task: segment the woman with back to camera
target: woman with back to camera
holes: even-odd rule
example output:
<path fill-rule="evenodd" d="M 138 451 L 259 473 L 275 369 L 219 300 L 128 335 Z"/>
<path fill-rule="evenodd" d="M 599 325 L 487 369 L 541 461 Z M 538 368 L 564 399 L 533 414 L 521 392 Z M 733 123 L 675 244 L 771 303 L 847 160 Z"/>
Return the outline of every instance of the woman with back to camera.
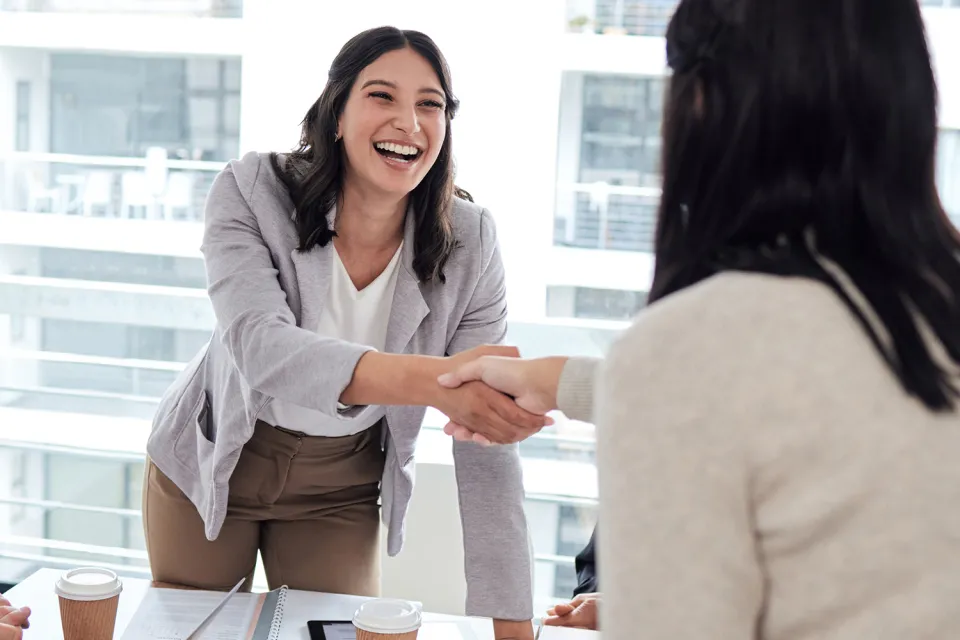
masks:
<path fill-rule="evenodd" d="M 597 421 L 600 485 L 601 624 L 605 639 L 831 640 L 960 638 L 960 419 L 960 242 L 939 201 L 934 181 L 938 97 L 917 0 L 682 0 L 666 33 L 671 77 L 664 121 L 664 189 L 658 224 L 652 302 L 611 350 L 594 383 L 590 361 L 561 358 L 512 362 L 484 358 L 443 381 L 485 380 L 533 411 L 561 407 Z"/>
<path fill-rule="evenodd" d="M 450 122 L 457 109 L 447 65 L 434 43 L 422 33 L 386 27 L 361 33 L 346 44 L 333 62 L 324 91 L 305 117 L 300 148 L 288 155 L 251 154 L 231 163 L 216 179 L 207 202 L 203 251 L 217 327 L 215 336 L 180 376 L 161 403 L 149 442 L 143 512 L 151 568 L 156 582 L 224 590 L 253 573 L 259 549 L 270 586 L 364 595 L 379 593 L 379 500 L 389 529 L 388 553 L 398 554 L 413 483 L 413 451 L 427 405 L 497 433 L 497 442 L 513 442 L 543 426 L 549 419 L 520 410 L 510 399 L 480 383 L 456 391 L 439 387 L 436 376 L 484 353 L 516 355 L 515 349 L 482 346 L 503 342 L 506 326 L 504 274 L 491 215 L 455 188 Z M 489 448 L 455 442 L 468 586 L 467 613 L 495 618 L 497 638 L 531 638 L 531 570 L 517 445 Z"/>

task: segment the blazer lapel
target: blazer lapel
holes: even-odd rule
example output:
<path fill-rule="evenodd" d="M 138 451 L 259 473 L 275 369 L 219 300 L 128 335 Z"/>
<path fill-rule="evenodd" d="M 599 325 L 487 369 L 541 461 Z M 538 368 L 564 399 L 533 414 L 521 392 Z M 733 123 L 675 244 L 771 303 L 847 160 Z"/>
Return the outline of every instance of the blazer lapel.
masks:
<path fill-rule="evenodd" d="M 291 255 L 295 268 L 301 308 L 299 326 L 305 329 L 313 331 L 318 327 L 322 309 L 330 287 L 332 272 L 332 243 L 324 247 L 314 246 L 309 252 L 301 252 L 294 249 Z"/>
<path fill-rule="evenodd" d="M 406 217 L 402 252 L 385 343 L 385 351 L 389 353 L 403 353 L 425 317 L 429 314 L 429 308 L 421 292 L 419 282 L 413 268 L 415 220 L 412 210 Z M 332 275 L 332 243 L 324 247 L 316 246 L 306 253 L 294 249 L 291 254 L 295 267 L 300 300 L 300 327 L 314 331 L 318 325 L 330 286 Z"/>
<path fill-rule="evenodd" d="M 415 220 L 413 211 L 408 211 L 406 216 L 403 249 L 402 247 L 401 263 L 397 279 L 385 344 L 385 352 L 390 353 L 404 353 L 421 323 L 430 311 L 420 289 L 419 281 L 413 268 Z"/>

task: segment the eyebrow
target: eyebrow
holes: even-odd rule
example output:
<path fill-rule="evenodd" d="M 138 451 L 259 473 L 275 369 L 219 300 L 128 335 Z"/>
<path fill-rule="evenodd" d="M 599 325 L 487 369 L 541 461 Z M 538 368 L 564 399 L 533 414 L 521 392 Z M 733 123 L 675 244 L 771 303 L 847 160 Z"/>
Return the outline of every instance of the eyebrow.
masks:
<path fill-rule="evenodd" d="M 384 80 L 375 79 L 365 82 L 360 89 L 364 89 L 370 86 L 376 85 L 385 86 L 396 90 L 397 86 L 396 83 Z M 429 87 L 420 88 L 420 93 L 428 93 L 437 95 L 442 98 L 446 98 L 443 92 L 437 89 Z"/>

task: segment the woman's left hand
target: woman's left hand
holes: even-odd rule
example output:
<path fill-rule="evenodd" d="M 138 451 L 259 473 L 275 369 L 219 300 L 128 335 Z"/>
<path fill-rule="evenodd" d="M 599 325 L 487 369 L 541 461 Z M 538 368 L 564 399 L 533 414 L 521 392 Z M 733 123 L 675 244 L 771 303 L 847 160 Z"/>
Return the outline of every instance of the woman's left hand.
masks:
<path fill-rule="evenodd" d="M 594 630 L 599 630 L 599 609 L 601 594 L 597 593 L 577 595 L 571 602 L 558 605 L 548 611 L 548 617 L 544 621 L 545 626 L 561 626 Z"/>

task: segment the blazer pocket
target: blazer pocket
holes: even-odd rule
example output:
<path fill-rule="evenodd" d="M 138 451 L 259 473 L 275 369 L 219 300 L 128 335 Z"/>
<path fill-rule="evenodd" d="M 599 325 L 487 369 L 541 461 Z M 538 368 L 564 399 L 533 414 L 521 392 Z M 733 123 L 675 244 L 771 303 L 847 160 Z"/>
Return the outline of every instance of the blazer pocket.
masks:
<path fill-rule="evenodd" d="M 189 467 L 196 468 L 198 461 L 201 466 L 212 457 L 215 439 L 211 415 L 211 409 L 208 396 L 205 390 L 200 389 L 199 396 L 183 418 L 184 422 L 174 447 L 175 453 L 178 459 Z"/>
<path fill-rule="evenodd" d="M 194 411 L 194 423 L 196 431 L 197 447 L 198 453 L 209 450 L 211 452 L 215 445 L 215 439 L 213 432 L 211 417 L 211 409 L 208 397 L 204 389 Z"/>

